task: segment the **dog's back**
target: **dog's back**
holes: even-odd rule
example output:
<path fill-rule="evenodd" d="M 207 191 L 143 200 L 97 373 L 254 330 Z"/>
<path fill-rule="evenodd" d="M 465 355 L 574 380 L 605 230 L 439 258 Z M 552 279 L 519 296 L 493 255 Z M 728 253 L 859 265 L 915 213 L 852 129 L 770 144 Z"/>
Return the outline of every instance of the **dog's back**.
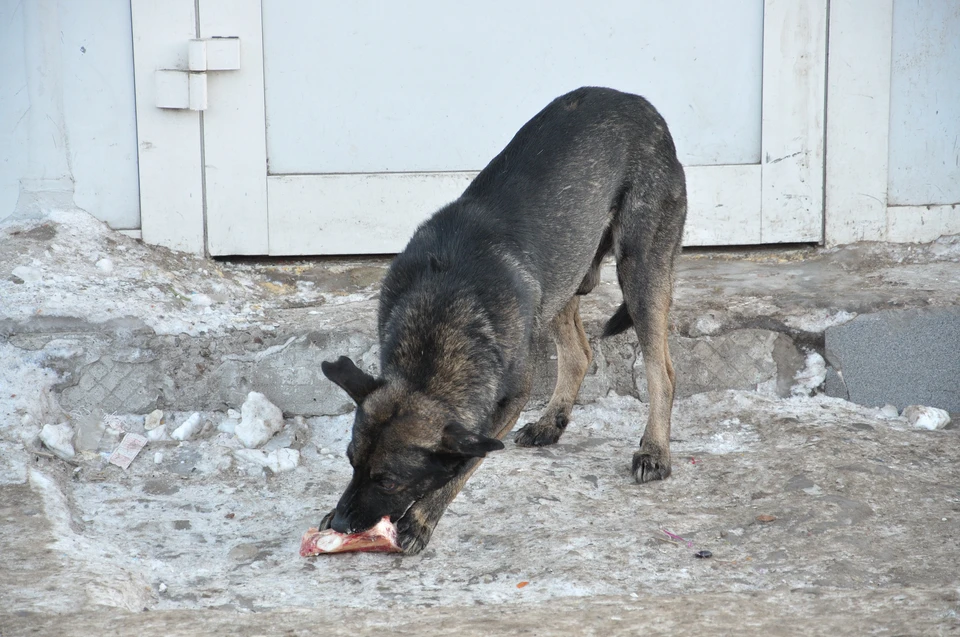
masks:
<path fill-rule="evenodd" d="M 422 225 L 393 267 L 392 278 L 406 280 L 384 286 L 393 289 L 405 288 L 413 272 L 430 267 L 426 255 L 451 266 L 461 265 L 483 280 L 505 258 L 515 261 L 537 284 L 537 315 L 546 322 L 558 313 L 607 251 L 618 243 L 612 239 L 623 224 L 654 230 L 664 225 L 682 229 L 684 214 L 666 215 L 659 206 L 650 206 L 645 219 L 627 219 L 622 213 L 626 199 L 684 199 L 684 177 L 667 125 L 653 106 L 644 98 L 607 88 L 583 87 L 554 100 L 518 131 L 509 144 L 483 169 L 459 199 L 442 209 Z"/>

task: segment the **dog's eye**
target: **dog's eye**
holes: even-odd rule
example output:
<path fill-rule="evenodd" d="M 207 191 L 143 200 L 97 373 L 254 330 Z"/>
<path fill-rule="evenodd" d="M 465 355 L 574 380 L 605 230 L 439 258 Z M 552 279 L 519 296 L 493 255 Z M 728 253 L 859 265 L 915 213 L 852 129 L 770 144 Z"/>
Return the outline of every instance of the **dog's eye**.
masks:
<path fill-rule="evenodd" d="M 379 489 L 386 493 L 394 493 L 398 491 L 400 487 L 400 484 L 392 480 L 386 479 L 381 479 L 378 483 Z"/>

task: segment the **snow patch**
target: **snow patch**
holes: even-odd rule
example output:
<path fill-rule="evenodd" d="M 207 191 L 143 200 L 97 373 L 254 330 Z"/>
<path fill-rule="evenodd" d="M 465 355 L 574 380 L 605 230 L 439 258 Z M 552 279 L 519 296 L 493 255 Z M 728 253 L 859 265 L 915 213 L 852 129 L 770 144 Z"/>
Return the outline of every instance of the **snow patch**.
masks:
<path fill-rule="evenodd" d="M 794 377 L 795 383 L 791 389 L 792 395 L 804 395 L 808 396 L 817 388 L 824 383 L 827 371 L 826 363 L 823 357 L 817 352 L 809 351 L 806 356 L 805 363 L 805 367 L 797 372 Z"/>
<path fill-rule="evenodd" d="M 808 332 L 822 332 L 829 328 L 846 323 L 856 318 L 857 314 L 841 310 L 831 314 L 830 310 L 826 309 L 819 309 L 800 316 L 792 316 L 785 319 L 785 324 L 792 328 Z"/>

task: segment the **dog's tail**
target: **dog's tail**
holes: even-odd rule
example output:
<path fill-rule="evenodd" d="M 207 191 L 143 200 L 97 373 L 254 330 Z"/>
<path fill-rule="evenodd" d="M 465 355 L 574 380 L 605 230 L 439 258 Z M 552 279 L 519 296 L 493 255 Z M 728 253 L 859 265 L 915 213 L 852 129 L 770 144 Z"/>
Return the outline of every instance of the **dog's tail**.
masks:
<path fill-rule="evenodd" d="M 617 310 L 613 316 L 609 319 L 604 328 L 602 336 L 604 338 L 619 334 L 630 328 L 633 324 L 633 320 L 628 311 L 626 303 L 623 303 Z"/>

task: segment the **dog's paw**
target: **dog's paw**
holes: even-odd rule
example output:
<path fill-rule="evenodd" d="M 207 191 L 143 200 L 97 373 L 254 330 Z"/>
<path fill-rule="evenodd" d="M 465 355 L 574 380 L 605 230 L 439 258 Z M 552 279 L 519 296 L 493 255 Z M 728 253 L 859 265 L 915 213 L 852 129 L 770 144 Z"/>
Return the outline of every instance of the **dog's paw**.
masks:
<path fill-rule="evenodd" d="M 666 479 L 671 475 L 671 460 L 669 451 L 653 449 L 644 449 L 642 446 L 640 450 L 634 453 L 632 465 L 632 473 L 637 483 L 643 483 Z"/>
<path fill-rule="evenodd" d="M 528 423 L 517 432 L 514 439 L 516 444 L 520 446 L 546 446 L 554 444 L 560 439 L 568 423 L 567 416 L 561 413 L 551 417 L 546 415 L 536 422 Z"/>
<path fill-rule="evenodd" d="M 415 515 L 408 514 L 397 520 L 397 541 L 402 550 L 405 555 L 415 555 L 421 552 L 429 542 L 432 535 L 433 527 L 428 527 L 417 520 Z"/>
<path fill-rule="evenodd" d="M 334 508 L 324 516 L 317 527 L 319 531 L 323 531 L 329 529 L 331 525 L 332 520 L 336 513 L 336 509 Z"/>

